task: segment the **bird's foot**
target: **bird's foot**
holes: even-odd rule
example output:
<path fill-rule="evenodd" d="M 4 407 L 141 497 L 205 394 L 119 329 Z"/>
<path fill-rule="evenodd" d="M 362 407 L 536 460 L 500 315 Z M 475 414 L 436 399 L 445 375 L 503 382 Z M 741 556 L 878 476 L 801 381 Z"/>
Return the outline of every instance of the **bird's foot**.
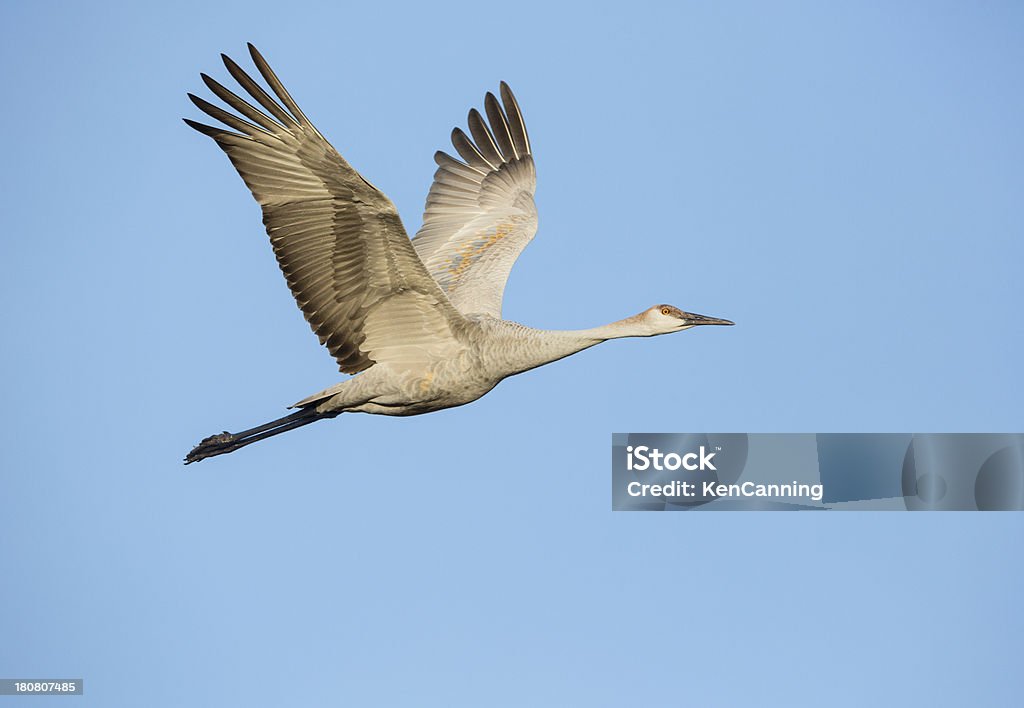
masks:
<path fill-rule="evenodd" d="M 222 433 L 209 436 L 205 438 L 189 452 L 185 459 L 185 464 L 190 464 L 217 455 L 232 451 L 230 446 L 238 437 L 224 430 Z"/>

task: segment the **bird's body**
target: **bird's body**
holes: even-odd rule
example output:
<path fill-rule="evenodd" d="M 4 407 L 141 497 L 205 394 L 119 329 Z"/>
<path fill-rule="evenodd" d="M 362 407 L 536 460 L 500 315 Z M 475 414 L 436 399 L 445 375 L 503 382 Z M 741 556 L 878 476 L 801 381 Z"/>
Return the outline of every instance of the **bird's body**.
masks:
<path fill-rule="evenodd" d="M 478 318 L 467 318 L 466 328 L 456 337 L 460 343 L 441 356 L 429 358 L 408 366 L 377 364 L 365 372 L 299 402 L 297 406 L 315 405 L 322 412 L 351 411 L 403 416 L 425 413 L 466 404 L 486 394 L 504 378 L 565 356 L 597 342 L 584 343 L 567 337 L 563 349 L 556 350 L 551 339 L 539 337 L 540 331 L 482 315 Z"/>
<path fill-rule="evenodd" d="M 462 161 L 440 152 L 434 156 L 438 164 L 420 232 L 410 241 L 391 201 L 348 165 L 306 118 L 257 51 L 250 45 L 252 58 L 277 101 L 226 56 L 225 66 L 263 111 L 203 74 L 206 85 L 247 121 L 189 94 L 199 108 L 238 133 L 186 120 L 189 125 L 213 138 L 224 149 L 263 208 L 264 221 L 282 272 L 311 327 L 338 362 L 342 373 L 359 374 L 294 404 L 298 412 L 247 431 L 210 436 L 189 453 L 186 463 L 229 452 L 261 439 L 347 411 L 407 417 L 462 405 L 480 398 L 507 377 L 565 357 L 609 339 L 662 334 L 705 324 L 733 324 L 661 304 L 618 322 L 588 330 L 561 331 L 539 330 L 500 318 L 502 297 L 509 270 L 536 232 L 535 169 L 522 114 L 508 86 L 501 84 L 501 103 L 490 93 L 485 102 L 487 121 L 475 109 L 468 115 L 471 138 L 457 128 L 451 138 Z"/>
<path fill-rule="evenodd" d="M 322 413 L 351 411 L 403 416 L 425 413 L 466 404 L 483 396 L 505 378 L 560 359 L 612 338 L 644 335 L 629 334 L 628 324 L 614 327 L 574 331 L 539 330 L 513 322 L 482 315 L 468 318 L 464 329 L 455 336 L 460 343 L 440 356 L 425 359 L 411 366 L 397 367 L 390 364 L 377 364 L 359 375 L 300 401 L 295 407 L 315 405 Z"/>

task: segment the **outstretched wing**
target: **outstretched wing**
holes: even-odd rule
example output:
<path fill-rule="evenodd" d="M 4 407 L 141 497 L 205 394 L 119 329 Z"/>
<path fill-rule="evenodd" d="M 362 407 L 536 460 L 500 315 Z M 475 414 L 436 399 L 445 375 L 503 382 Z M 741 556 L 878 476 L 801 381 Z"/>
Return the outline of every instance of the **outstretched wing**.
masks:
<path fill-rule="evenodd" d="M 412 243 L 430 273 L 446 293 L 454 307 L 464 314 L 488 314 L 500 319 L 503 293 L 511 268 L 520 254 L 537 232 L 537 215 L 534 199 L 536 175 L 525 125 L 517 102 L 508 86 L 503 81 L 500 87 L 501 105 L 491 92 L 485 98 L 486 121 L 475 108 L 469 112 L 468 123 L 472 139 L 457 127 L 452 134 L 452 142 L 463 162 L 441 151 L 434 154 L 438 167 L 427 198 L 423 224 Z"/>
<path fill-rule="evenodd" d="M 390 200 L 354 170 L 307 119 L 257 50 L 249 44 L 252 60 L 278 100 L 272 97 L 227 56 L 221 55 L 230 74 L 262 110 L 204 74 L 206 86 L 244 119 L 189 94 L 196 106 L 237 133 L 185 119 L 187 124 L 214 139 L 227 154 L 260 205 L 275 254 L 293 294 L 313 330 L 336 359 L 343 373 L 357 373 L 379 361 L 404 362 L 442 355 L 457 344 L 453 332 L 464 321 L 420 261 Z"/>

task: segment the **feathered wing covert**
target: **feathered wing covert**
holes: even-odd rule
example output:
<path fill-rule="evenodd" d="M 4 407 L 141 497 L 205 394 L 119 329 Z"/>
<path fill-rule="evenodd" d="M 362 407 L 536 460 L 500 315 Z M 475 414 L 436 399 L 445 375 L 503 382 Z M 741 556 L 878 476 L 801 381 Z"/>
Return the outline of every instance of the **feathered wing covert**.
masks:
<path fill-rule="evenodd" d="M 509 87 L 503 81 L 500 88 L 501 102 L 489 92 L 485 100 L 486 121 L 476 109 L 469 111 L 468 123 L 472 139 L 457 127 L 452 134 L 452 142 L 463 162 L 441 151 L 434 155 L 438 166 L 426 203 L 423 225 L 413 240 L 417 252 L 430 273 L 445 292 L 454 306 L 464 314 L 486 314 L 500 319 L 503 293 L 511 268 L 537 231 L 537 213 L 534 201 L 536 175 L 528 137 L 520 109 Z"/>

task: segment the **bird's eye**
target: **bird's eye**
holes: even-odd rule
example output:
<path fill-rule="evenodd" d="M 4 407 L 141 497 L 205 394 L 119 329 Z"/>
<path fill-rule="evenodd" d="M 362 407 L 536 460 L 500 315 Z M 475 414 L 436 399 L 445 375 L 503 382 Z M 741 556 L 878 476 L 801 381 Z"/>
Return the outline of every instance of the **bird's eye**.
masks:
<path fill-rule="evenodd" d="M 663 307 L 662 309 L 661 307 L 661 314 L 666 316 L 671 314 L 671 310 L 667 307 Z"/>

